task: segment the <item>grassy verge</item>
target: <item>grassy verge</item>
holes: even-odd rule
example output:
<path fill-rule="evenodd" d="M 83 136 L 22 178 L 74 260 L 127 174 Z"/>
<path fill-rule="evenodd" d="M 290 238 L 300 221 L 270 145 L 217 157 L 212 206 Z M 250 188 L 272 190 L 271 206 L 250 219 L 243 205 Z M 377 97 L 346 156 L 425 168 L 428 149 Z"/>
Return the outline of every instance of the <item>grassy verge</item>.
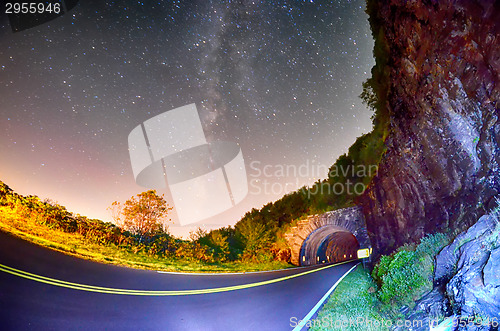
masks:
<path fill-rule="evenodd" d="M 290 264 L 284 262 L 274 261 L 257 263 L 247 262 L 218 262 L 210 263 L 178 258 L 152 256 L 143 252 L 134 252 L 129 248 L 125 248 L 110 244 L 104 245 L 90 241 L 78 233 L 69 233 L 40 224 L 32 219 L 21 216 L 8 206 L 0 206 L 0 230 L 36 244 L 71 255 L 98 262 L 118 265 L 142 269 L 147 269 L 167 271 L 194 272 L 244 272 L 290 268 Z"/>
<path fill-rule="evenodd" d="M 377 297 L 375 290 L 377 286 L 366 270 L 360 265 L 348 275 L 344 279 L 337 287 L 319 313 L 315 321 L 315 325 L 310 330 L 369 330 L 385 330 L 387 328 L 377 327 L 377 324 L 390 320 L 390 316 L 382 303 Z M 366 323 L 356 323 L 359 321 L 372 321 L 372 325 L 366 325 Z"/>
<path fill-rule="evenodd" d="M 439 233 L 423 237 L 418 245 L 405 245 L 389 256 L 382 256 L 370 275 L 367 270 L 359 266 L 340 283 L 320 312 L 311 330 L 389 330 L 391 325 L 396 325 L 397 321 L 404 319 L 401 308 L 405 306 L 411 309 L 419 298 L 432 289 L 433 261 L 438 252 L 451 241 L 451 236 Z"/>

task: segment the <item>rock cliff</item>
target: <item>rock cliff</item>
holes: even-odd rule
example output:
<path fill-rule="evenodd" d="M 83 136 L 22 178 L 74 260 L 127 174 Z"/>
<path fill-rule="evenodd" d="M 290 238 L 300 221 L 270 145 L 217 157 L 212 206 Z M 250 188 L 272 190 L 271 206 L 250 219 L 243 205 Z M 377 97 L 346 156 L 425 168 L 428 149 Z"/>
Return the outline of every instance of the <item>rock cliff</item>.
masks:
<path fill-rule="evenodd" d="M 471 225 L 487 212 L 489 204 L 500 191 L 500 102 L 500 2 L 492 0 L 458 0 L 394 1 L 369 1 L 371 24 L 380 27 L 380 34 L 387 46 L 386 70 L 389 76 L 386 104 L 390 121 L 386 144 L 387 150 L 381 161 L 378 174 L 358 201 L 364 213 L 374 250 L 377 254 L 386 254 L 404 243 L 416 241 L 427 233 L 442 231 L 448 228 L 463 229 Z"/>
<path fill-rule="evenodd" d="M 449 316 L 455 326 L 454 330 L 497 330 L 500 323 L 500 228 L 499 217 L 500 207 L 495 212 L 483 216 L 470 228 L 457 236 L 451 244 L 442 249 L 435 260 L 434 288 L 416 303 L 415 307 L 406 318 L 413 321 L 423 321 L 423 325 L 416 324 L 411 330 L 429 330 L 429 325 Z"/>

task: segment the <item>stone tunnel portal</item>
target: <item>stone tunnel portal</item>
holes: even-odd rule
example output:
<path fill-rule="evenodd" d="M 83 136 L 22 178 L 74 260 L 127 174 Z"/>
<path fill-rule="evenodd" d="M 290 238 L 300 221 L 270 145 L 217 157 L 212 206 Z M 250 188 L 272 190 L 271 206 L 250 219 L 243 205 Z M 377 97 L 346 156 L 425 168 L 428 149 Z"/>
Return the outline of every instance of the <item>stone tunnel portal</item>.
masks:
<path fill-rule="evenodd" d="M 309 265 L 325 263 L 332 263 L 357 258 L 357 250 L 360 248 L 370 248 L 371 246 L 364 217 L 360 208 L 356 206 L 327 212 L 323 214 L 312 215 L 299 221 L 286 232 L 285 237 L 290 248 L 290 259 L 291 263 L 298 266 L 303 265 Z"/>
<path fill-rule="evenodd" d="M 344 228 L 332 225 L 324 225 L 311 233 L 304 241 L 300 251 L 300 265 L 304 266 L 325 263 L 334 263 L 354 259 L 357 257 L 357 250 L 361 247 L 357 239 L 351 232 Z"/>

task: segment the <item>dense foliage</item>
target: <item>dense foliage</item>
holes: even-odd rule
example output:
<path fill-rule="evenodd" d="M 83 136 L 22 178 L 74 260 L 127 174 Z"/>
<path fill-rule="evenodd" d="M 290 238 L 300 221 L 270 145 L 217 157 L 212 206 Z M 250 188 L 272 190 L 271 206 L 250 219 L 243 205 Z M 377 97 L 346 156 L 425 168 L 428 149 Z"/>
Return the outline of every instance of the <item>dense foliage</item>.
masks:
<path fill-rule="evenodd" d="M 131 241 L 130 234 L 124 232 L 114 224 L 110 223 L 105 223 L 99 220 L 89 219 L 85 216 L 73 215 L 62 206 L 49 200 L 42 201 L 36 196 L 29 195 L 25 197 L 14 192 L 4 183 L 0 181 L 0 206 L 7 206 L 15 210 L 18 215 L 31 218 L 36 222 L 51 229 L 56 229 L 72 233 L 77 233 L 82 235 L 89 240 L 99 243 L 108 244 L 112 243 L 117 245 L 121 245 Z"/>
<path fill-rule="evenodd" d="M 372 271 L 372 276 L 379 286 L 378 296 L 383 303 L 391 303 L 400 305 L 409 304 L 426 292 L 432 288 L 433 262 L 434 258 L 443 247 L 448 244 L 450 240 L 450 236 L 440 233 L 429 235 L 421 239 L 418 246 L 405 245 L 389 256 L 382 256 Z"/>
<path fill-rule="evenodd" d="M 102 245 L 112 246 L 136 253 L 140 252 L 153 256 L 188 259 L 207 262 L 215 262 L 219 256 L 216 249 L 196 241 L 188 241 L 175 238 L 170 235 L 160 227 L 156 228 L 146 236 L 140 231 L 129 232 L 110 222 L 105 222 L 95 219 L 90 219 L 84 216 L 72 214 L 63 206 L 49 200 L 42 201 L 37 196 L 23 196 L 14 192 L 4 183 L 0 181 L 0 206 L 9 208 L 17 215 L 25 219 L 47 228 L 81 235 L 85 240 Z"/>

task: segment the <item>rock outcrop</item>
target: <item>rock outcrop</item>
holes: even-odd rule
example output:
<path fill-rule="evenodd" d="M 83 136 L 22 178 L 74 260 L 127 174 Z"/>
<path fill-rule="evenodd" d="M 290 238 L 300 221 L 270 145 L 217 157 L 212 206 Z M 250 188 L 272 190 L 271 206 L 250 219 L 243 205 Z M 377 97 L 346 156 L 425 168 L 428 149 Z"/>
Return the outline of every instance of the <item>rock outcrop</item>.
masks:
<path fill-rule="evenodd" d="M 500 6 L 498 1 L 490 0 L 396 1 L 372 2 L 371 20 L 381 27 L 388 47 L 389 86 L 387 100 L 390 121 L 389 134 L 386 141 L 387 150 L 381 161 L 378 174 L 359 201 L 364 213 L 375 254 L 387 254 L 404 243 L 415 242 L 426 234 L 449 229 L 465 229 L 488 211 L 485 207 L 500 190 L 500 102 Z"/>
<path fill-rule="evenodd" d="M 500 323 L 500 224 L 497 214 L 482 216 L 476 224 L 456 237 L 452 243 L 444 248 L 437 256 L 435 262 L 434 289 L 417 302 L 415 307 L 408 317 L 409 320 L 424 321 L 424 325 L 412 329 L 415 330 L 429 330 L 428 324 L 448 316 L 452 316 L 457 330 L 497 330 Z"/>
<path fill-rule="evenodd" d="M 463 317 L 482 317 L 500 323 L 500 284 L 499 280 L 500 270 L 500 227 L 497 219 L 489 216 L 484 216 L 466 232 L 457 237 L 450 246 L 446 247 L 436 258 L 435 279 L 435 284 L 446 283 L 446 295 L 449 299 L 455 315 Z"/>

